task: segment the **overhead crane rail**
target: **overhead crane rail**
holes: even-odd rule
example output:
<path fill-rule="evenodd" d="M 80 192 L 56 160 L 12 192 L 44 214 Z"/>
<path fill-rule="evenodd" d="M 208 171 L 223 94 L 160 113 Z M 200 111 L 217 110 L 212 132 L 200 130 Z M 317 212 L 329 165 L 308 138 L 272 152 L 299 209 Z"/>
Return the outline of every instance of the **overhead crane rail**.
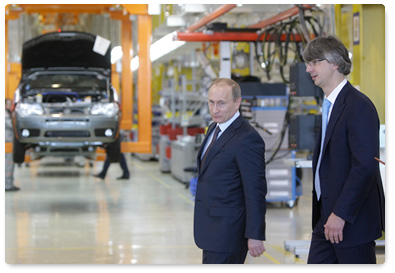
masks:
<path fill-rule="evenodd" d="M 303 62 L 301 53 L 305 44 L 312 39 L 323 34 L 323 27 L 314 16 L 304 17 L 304 10 L 314 10 L 321 11 L 314 5 L 295 5 L 295 6 L 272 17 L 247 27 L 238 29 L 228 29 L 225 24 L 217 23 L 216 27 L 208 27 L 206 31 L 202 32 L 191 32 L 190 30 L 183 32 L 177 32 L 172 39 L 176 41 L 197 42 L 255 42 L 255 58 L 269 80 L 271 79 L 270 73 L 275 57 L 279 58 L 281 78 L 285 84 L 290 82 L 284 75 L 284 68 L 288 63 L 288 55 L 291 51 L 295 62 Z M 201 26 L 217 18 L 217 16 L 208 15 L 195 24 Z M 232 9 L 227 5 L 224 5 L 217 9 L 223 11 Z"/>

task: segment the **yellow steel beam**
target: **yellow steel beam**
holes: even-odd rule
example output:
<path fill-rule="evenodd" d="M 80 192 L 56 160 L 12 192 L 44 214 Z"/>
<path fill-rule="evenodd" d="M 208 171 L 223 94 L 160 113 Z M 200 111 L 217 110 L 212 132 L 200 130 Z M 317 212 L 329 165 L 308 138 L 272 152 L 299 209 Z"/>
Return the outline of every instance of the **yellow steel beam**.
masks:
<path fill-rule="evenodd" d="M 16 90 L 21 78 L 21 64 L 19 63 L 11 63 L 7 61 L 8 63 L 7 65 L 8 69 L 6 72 L 6 76 L 7 86 L 5 90 L 5 98 L 8 98 L 13 99 L 15 90 Z"/>
<path fill-rule="evenodd" d="M 138 84 L 137 82 L 138 90 L 138 141 L 147 145 L 147 152 L 150 152 L 152 147 L 152 131 L 151 88 L 151 67 L 150 52 L 152 24 L 150 15 L 140 15 L 138 18 L 138 33 L 139 55 Z"/>
<path fill-rule="evenodd" d="M 122 6 L 129 14 L 138 15 L 148 15 L 148 4 L 122 4 Z"/>
<path fill-rule="evenodd" d="M 8 20 L 5 20 L 5 94 L 7 94 L 9 90 L 9 81 L 8 75 L 9 71 L 8 66 L 9 66 L 8 63 Z"/>
<path fill-rule="evenodd" d="M 115 20 L 129 20 L 129 15 L 131 15 L 126 12 L 127 11 L 121 10 L 123 11 L 116 10 L 118 11 L 109 11 L 108 13 L 110 14 L 110 18 L 114 19 Z"/>
<path fill-rule="evenodd" d="M 128 19 L 130 14 L 137 15 L 148 15 L 148 4 L 124 4 L 120 5 L 106 4 L 9 4 L 5 6 L 6 12 L 5 11 L 6 18 L 5 16 L 6 21 L 9 20 L 13 20 L 18 18 L 20 13 L 25 13 L 29 14 L 34 13 L 44 14 L 51 13 L 69 13 L 78 14 L 85 13 L 96 14 L 109 13 L 113 19 L 123 20 Z"/>
<path fill-rule="evenodd" d="M 122 115 L 120 127 L 124 130 L 131 130 L 133 122 L 133 76 L 132 72 L 130 68 L 130 63 L 132 58 L 131 54 L 132 46 L 132 22 L 129 20 L 121 20 L 122 36 L 122 47 L 123 55 L 122 60 L 121 93 L 121 97 Z"/>
<path fill-rule="evenodd" d="M 12 151 L 13 143 L 9 142 L 5 142 L 5 153 L 12 153 Z"/>
<path fill-rule="evenodd" d="M 7 22 L 9 20 L 14 20 L 18 19 L 20 14 L 22 11 L 22 9 L 20 8 L 16 8 L 15 5 L 7 4 L 5 7 L 5 21 Z"/>
<path fill-rule="evenodd" d="M 113 6 L 112 4 L 19 4 L 18 7 L 23 9 L 27 13 L 37 13 L 41 14 L 50 13 L 72 13 L 76 14 L 83 13 L 100 14 L 105 12 Z"/>
<path fill-rule="evenodd" d="M 148 141 L 129 142 L 121 142 L 121 152 L 123 153 L 127 152 L 140 153 L 150 153 L 152 150 L 152 144 L 151 139 Z"/>

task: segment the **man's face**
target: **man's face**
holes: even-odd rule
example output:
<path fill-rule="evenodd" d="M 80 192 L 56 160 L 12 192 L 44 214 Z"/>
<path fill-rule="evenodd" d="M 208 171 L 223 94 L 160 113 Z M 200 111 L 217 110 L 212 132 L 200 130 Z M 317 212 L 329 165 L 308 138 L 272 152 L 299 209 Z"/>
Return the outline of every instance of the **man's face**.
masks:
<path fill-rule="evenodd" d="M 238 98 L 235 102 L 233 99 L 231 87 L 226 85 L 217 85 L 212 87 L 209 91 L 208 96 L 208 103 L 211 116 L 214 121 L 220 124 L 225 122 L 232 118 L 239 108 L 241 102 L 241 98 Z"/>
<path fill-rule="evenodd" d="M 315 85 L 320 87 L 324 90 L 326 86 L 330 84 L 332 80 L 333 74 L 337 67 L 330 63 L 326 60 L 319 60 L 321 61 L 314 60 L 307 65 L 306 72 L 308 72 L 313 80 Z"/>

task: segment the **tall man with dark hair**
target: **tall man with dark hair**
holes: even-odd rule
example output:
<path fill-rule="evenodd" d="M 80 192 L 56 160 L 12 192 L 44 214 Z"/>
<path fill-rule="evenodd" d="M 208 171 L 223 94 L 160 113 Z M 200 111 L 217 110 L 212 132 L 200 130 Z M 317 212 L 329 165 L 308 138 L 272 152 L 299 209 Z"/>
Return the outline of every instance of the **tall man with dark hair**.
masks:
<path fill-rule="evenodd" d="M 318 138 L 315 146 L 313 158 L 313 231 L 308 263 L 376 263 L 375 246 L 375 240 L 382 236 L 384 228 L 384 195 L 378 162 L 374 159 L 379 156 L 379 119 L 375 107 L 368 97 L 353 87 L 345 78 L 350 72 L 351 64 L 348 50 L 336 37 L 317 37 L 307 44 L 303 54 L 307 67 L 306 71 L 310 74 L 315 84 L 323 89 L 325 96 L 322 113 L 323 121 L 321 133 Z"/>
<path fill-rule="evenodd" d="M 253 257 L 259 257 L 264 251 L 266 202 L 265 198 L 267 190 L 265 174 L 265 143 L 257 131 L 246 121 L 240 116 L 239 109 L 241 101 L 241 93 L 240 86 L 232 80 L 224 78 L 215 80 L 209 90 L 208 97 L 208 105 L 213 121 L 209 127 L 206 137 L 198 153 L 197 163 L 198 167 L 198 180 L 195 201 L 194 228 L 194 236 L 197 246 L 203 249 L 203 264 L 227 264 L 244 263 L 248 250 Z"/>

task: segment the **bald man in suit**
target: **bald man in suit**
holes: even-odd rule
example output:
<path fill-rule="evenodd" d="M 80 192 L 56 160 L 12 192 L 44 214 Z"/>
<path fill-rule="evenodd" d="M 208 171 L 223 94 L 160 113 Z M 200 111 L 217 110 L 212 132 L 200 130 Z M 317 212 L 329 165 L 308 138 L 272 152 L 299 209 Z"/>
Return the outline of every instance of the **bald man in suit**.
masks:
<path fill-rule="evenodd" d="M 209 109 L 213 120 L 208 130 L 197 157 L 198 173 L 198 180 L 195 201 L 194 228 L 194 236 L 197 246 L 203 250 L 203 264 L 225 264 L 244 263 L 248 250 L 253 258 L 262 255 L 264 251 L 266 202 L 265 198 L 267 190 L 265 174 L 265 143 L 257 131 L 246 121 L 242 118 L 238 110 L 241 102 L 241 90 L 237 83 L 229 79 L 222 78 L 216 80 L 209 89 L 208 98 Z"/>

